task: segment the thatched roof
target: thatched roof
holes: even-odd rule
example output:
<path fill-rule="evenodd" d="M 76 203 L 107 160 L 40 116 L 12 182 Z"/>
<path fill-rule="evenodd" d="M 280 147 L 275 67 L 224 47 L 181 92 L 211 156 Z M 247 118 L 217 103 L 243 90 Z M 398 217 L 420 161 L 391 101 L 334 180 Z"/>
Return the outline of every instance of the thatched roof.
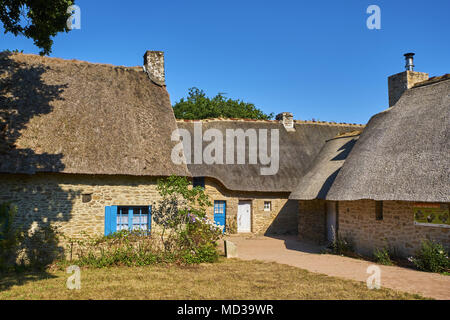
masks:
<path fill-rule="evenodd" d="M 344 164 L 328 194 L 327 199 L 332 200 L 355 200 L 359 199 L 392 200 L 435 202 L 450 202 L 450 81 L 447 76 L 438 81 L 432 80 L 420 84 L 406 91 L 393 107 L 372 117 Z"/>
<path fill-rule="evenodd" d="M 326 199 L 326 196 L 329 190 L 340 170 L 346 158 L 352 149 L 355 143 L 358 139 L 361 131 L 356 131 L 340 135 L 332 139 L 328 140 L 314 160 L 312 166 L 308 168 L 307 172 L 300 180 L 298 184 L 291 194 L 289 198 L 297 200 Z"/>
<path fill-rule="evenodd" d="M 245 131 L 252 129 L 258 130 L 267 129 L 270 137 L 270 129 L 279 129 L 279 171 L 274 175 L 261 175 L 260 167 L 268 167 L 259 163 L 255 164 L 249 164 L 248 157 L 248 143 L 246 143 L 246 164 L 188 164 L 189 171 L 195 176 L 199 177 L 203 176 L 217 179 L 227 188 L 231 190 L 265 192 L 291 192 L 298 183 L 300 178 L 311 164 L 327 140 L 334 137 L 339 133 L 352 131 L 363 128 L 361 125 L 343 124 L 307 121 L 294 121 L 295 131 L 287 131 L 280 121 L 233 119 L 211 119 L 201 121 L 203 133 L 209 129 L 218 129 L 224 137 L 223 148 L 225 156 L 226 144 L 226 129 L 241 129 Z M 177 120 L 179 129 L 187 129 L 191 134 L 193 140 L 194 135 L 193 130 L 195 121 Z M 203 142 L 203 150 L 207 145 L 211 142 Z M 194 148 L 194 142 L 191 146 L 192 155 Z M 268 148 L 270 154 L 270 144 Z"/>
<path fill-rule="evenodd" d="M 0 56 L 0 172 L 11 173 L 55 172 L 89 174 L 115 174 L 164 176 L 172 174 L 188 175 L 186 165 L 174 165 L 171 159 L 172 147 L 176 144 L 170 140 L 172 131 L 177 128 L 169 97 L 165 88 L 152 83 L 141 67 L 122 67 L 77 61 L 3 52 Z"/>

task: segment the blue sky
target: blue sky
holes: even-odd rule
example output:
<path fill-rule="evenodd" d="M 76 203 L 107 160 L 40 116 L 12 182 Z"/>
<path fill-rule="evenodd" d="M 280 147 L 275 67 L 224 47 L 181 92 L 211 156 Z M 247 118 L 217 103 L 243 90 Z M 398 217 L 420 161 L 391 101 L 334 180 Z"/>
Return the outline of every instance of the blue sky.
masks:
<path fill-rule="evenodd" d="M 167 87 L 173 103 L 187 94 L 188 88 L 195 86 L 204 90 L 210 97 L 222 91 L 229 97 L 251 102 L 266 112 L 292 111 L 296 119 L 316 119 L 327 121 L 366 123 L 372 115 L 388 108 L 387 77 L 404 70 L 404 52 L 415 52 L 415 70 L 429 73 L 434 76 L 450 72 L 450 0 L 397 0 L 261 1 L 246 0 L 236 1 L 197 0 L 137 1 L 75 0 L 81 9 L 81 30 L 74 30 L 67 34 L 59 34 L 54 40 L 52 56 L 57 57 L 128 66 L 142 65 L 144 51 L 149 50 L 165 50 Z M 26 53 L 39 53 L 32 40 L 1 34 L 0 49 L 22 50 Z M 373 4 L 381 8 L 381 30 L 370 30 L 366 27 L 367 7 Z"/>

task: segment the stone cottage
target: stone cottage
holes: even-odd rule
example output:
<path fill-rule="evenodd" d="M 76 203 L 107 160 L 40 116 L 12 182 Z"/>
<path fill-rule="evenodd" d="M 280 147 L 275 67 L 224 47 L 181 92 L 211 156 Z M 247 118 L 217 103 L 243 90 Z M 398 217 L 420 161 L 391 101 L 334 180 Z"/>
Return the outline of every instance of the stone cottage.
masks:
<path fill-rule="evenodd" d="M 340 134 L 362 129 L 363 125 L 293 120 L 293 113 L 285 112 L 278 115 L 275 120 L 221 119 L 209 119 L 200 121 L 184 120 L 177 120 L 184 147 L 188 168 L 193 177 L 194 185 L 202 185 L 215 206 L 208 211 L 209 218 L 224 226 L 229 233 L 279 234 L 297 234 L 298 216 L 298 201 L 289 200 L 289 195 L 298 183 L 301 176 L 307 172 L 326 140 Z"/>
<path fill-rule="evenodd" d="M 171 175 L 190 176 L 185 164 L 174 164 L 171 160 L 171 153 L 175 143 L 171 141 L 171 134 L 177 128 L 168 93 L 165 87 L 162 52 L 147 51 L 144 58 L 144 67 L 124 67 L 4 52 L 0 56 L 0 202 L 12 202 L 18 206 L 18 223 L 29 229 L 43 227 L 53 223 L 68 236 L 79 235 L 81 231 L 93 234 L 103 234 L 130 227 L 151 228 L 151 204 L 159 198 L 155 188 L 157 178 Z"/>
<path fill-rule="evenodd" d="M 371 255 L 376 248 L 389 247 L 395 249 L 402 256 L 413 254 L 419 247 L 423 239 L 433 239 L 450 249 L 450 218 L 449 213 L 450 191 L 450 74 L 428 79 L 428 74 L 412 71 L 412 56 L 407 53 L 407 70 L 388 78 L 390 108 L 372 117 L 362 133 L 351 136 L 344 136 L 329 140 L 316 159 L 312 168 L 300 181 L 290 198 L 299 200 L 299 238 L 322 242 L 331 241 L 336 233 L 351 240 L 359 253 Z"/>

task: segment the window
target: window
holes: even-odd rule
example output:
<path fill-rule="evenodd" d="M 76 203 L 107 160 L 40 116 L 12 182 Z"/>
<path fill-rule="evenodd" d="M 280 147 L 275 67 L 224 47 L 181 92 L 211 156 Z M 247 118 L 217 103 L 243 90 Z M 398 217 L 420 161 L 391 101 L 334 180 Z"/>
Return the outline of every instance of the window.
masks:
<path fill-rule="evenodd" d="M 264 201 L 264 211 L 271 211 L 271 201 Z"/>
<path fill-rule="evenodd" d="M 109 235 L 117 231 L 126 230 L 134 230 L 151 231 L 151 206 L 106 206 L 105 209 L 105 235 Z"/>
<path fill-rule="evenodd" d="M 383 220 L 383 202 L 381 201 L 376 201 L 375 204 L 375 208 L 376 220 L 380 220 L 379 221 Z"/>
<path fill-rule="evenodd" d="M 205 188 L 205 178 L 203 177 L 194 177 L 193 180 L 193 187 L 199 186 L 203 188 Z"/>
<path fill-rule="evenodd" d="M 90 193 L 85 193 L 83 194 L 82 195 L 82 201 L 83 203 L 87 203 L 91 201 L 92 199 L 92 194 Z"/>

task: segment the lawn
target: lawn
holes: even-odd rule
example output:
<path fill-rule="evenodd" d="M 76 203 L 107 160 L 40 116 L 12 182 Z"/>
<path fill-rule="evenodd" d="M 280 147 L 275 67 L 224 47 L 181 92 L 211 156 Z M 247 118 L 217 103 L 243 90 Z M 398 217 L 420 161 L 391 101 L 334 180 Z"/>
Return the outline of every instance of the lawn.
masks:
<path fill-rule="evenodd" d="M 70 275 L 62 271 L 56 271 L 2 275 L 0 279 L 0 299 L 189 299 L 420 299 L 420 296 L 394 291 L 389 289 L 369 290 L 364 283 L 336 278 L 310 272 L 290 266 L 272 263 L 221 258 L 220 263 L 198 265 L 185 267 L 175 266 L 119 267 L 100 269 L 81 269 L 81 290 L 70 290 L 66 288 L 66 281 Z"/>

